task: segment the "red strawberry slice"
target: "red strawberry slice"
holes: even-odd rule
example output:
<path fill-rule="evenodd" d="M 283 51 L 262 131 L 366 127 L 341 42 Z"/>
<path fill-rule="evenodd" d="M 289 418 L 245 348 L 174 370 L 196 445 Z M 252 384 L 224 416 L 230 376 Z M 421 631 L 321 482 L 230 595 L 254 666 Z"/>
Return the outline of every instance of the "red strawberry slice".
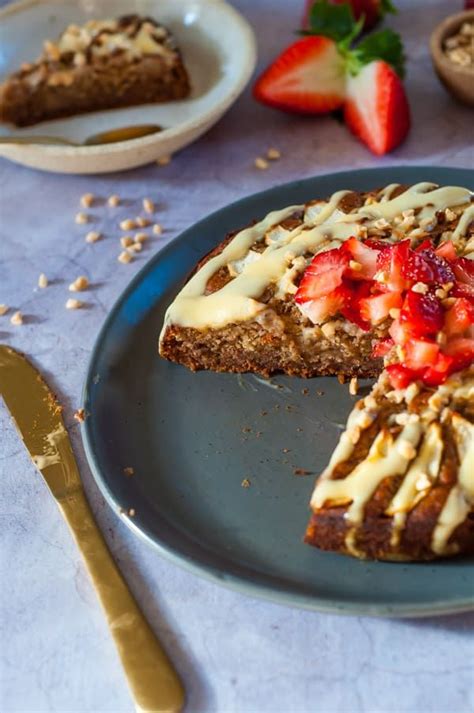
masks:
<path fill-rule="evenodd" d="M 444 350 L 446 354 L 452 357 L 454 361 L 453 366 L 453 370 L 459 370 L 468 366 L 474 361 L 474 339 L 470 338 L 456 338 L 451 340 L 450 340 Z"/>
<path fill-rule="evenodd" d="M 439 347 L 435 342 L 426 340 L 416 339 L 412 339 L 404 345 L 405 354 L 404 363 L 408 368 L 415 370 L 420 370 L 435 364 L 439 351 Z"/>
<path fill-rule="evenodd" d="M 356 76 L 348 78 L 346 92 L 347 96 L 344 111 L 345 121 L 350 130 L 377 155 L 382 155 L 396 148 L 406 137 L 410 127 L 410 114 L 408 102 L 401 80 L 389 64 L 381 60 L 376 60 L 364 66 Z"/>
<path fill-rule="evenodd" d="M 457 279 L 463 283 L 473 288 L 474 288 L 474 261 L 467 258 L 459 258 L 454 265 L 454 273 Z"/>
<path fill-rule="evenodd" d="M 408 253 L 406 262 L 403 269 L 403 275 L 413 283 L 420 281 L 429 284 L 435 284 L 442 285 L 454 281 L 455 277 L 452 266 L 441 256 L 433 251 L 431 244 L 428 249 L 424 244 L 415 251 L 411 250 Z"/>
<path fill-rule="evenodd" d="M 375 358 L 383 357 L 387 355 L 391 350 L 394 346 L 394 341 L 389 337 L 379 340 L 374 346 L 372 352 L 372 356 Z"/>
<path fill-rule="evenodd" d="M 313 259 L 311 263 L 306 270 L 295 297 L 296 302 L 300 304 L 332 293 L 342 282 L 343 275 L 349 262 L 349 258 L 347 254 L 338 248 L 317 254 Z"/>
<path fill-rule="evenodd" d="M 440 352 L 437 357 L 435 363 L 426 370 L 423 375 L 423 380 L 426 384 L 434 386 L 443 384 L 449 374 L 453 370 L 454 360 L 453 358 Z"/>
<path fill-rule="evenodd" d="M 455 335 L 462 335 L 470 326 L 474 324 L 474 304 L 467 299 L 462 297 L 457 299 L 454 305 L 446 312 L 445 319 L 445 331 L 448 337 Z"/>
<path fill-rule="evenodd" d="M 301 39 L 291 45 L 264 71 L 255 84 L 253 92 L 255 99 L 271 106 L 288 111 L 313 114 L 328 113 L 343 105 L 345 93 L 345 74 L 344 61 L 333 40 L 319 35 Z"/>
<path fill-rule="evenodd" d="M 339 288 L 330 294 L 307 301 L 300 305 L 302 312 L 315 324 L 320 324 L 340 311 L 344 304 L 345 298 L 344 289 Z"/>
<path fill-rule="evenodd" d="M 444 320 L 444 311 L 439 301 L 432 294 L 428 293 L 424 295 L 409 290 L 405 298 L 400 316 L 400 322 L 402 326 L 406 327 L 409 333 L 414 336 L 419 337 L 430 335 L 435 335 L 438 331 L 442 329 Z"/>
<path fill-rule="evenodd" d="M 400 364 L 394 364 L 386 367 L 386 372 L 388 373 L 391 385 L 395 389 L 404 389 L 410 385 L 413 381 L 422 376 L 423 370 L 418 372 Z"/>
<path fill-rule="evenodd" d="M 343 243 L 342 249 L 348 252 L 351 260 L 359 264 L 359 269 L 350 268 L 348 274 L 352 279 L 359 280 L 368 280 L 373 278 L 377 270 L 377 265 L 378 251 L 373 249 L 354 237 L 351 237 Z"/>
<path fill-rule="evenodd" d="M 387 292 L 379 295 L 372 296 L 361 300 L 360 305 L 360 310 L 362 318 L 374 325 L 378 324 L 388 317 L 389 313 L 392 308 L 401 308 L 403 303 L 401 293 L 397 292 Z"/>
<path fill-rule="evenodd" d="M 377 263 L 377 269 L 385 273 L 387 282 L 383 283 L 391 290 L 396 291 L 402 290 L 409 286 L 404 276 L 404 266 L 407 262 L 410 249 L 410 242 L 406 240 L 396 244 L 388 246 L 379 252 Z"/>
<path fill-rule="evenodd" d="M 457 255 L 455 247 L 452 241 L 446 241 L 437 247 L 435 251 L 436 254 L 444 259 L 449 262 L 453 262 L 457 259 Z"/>

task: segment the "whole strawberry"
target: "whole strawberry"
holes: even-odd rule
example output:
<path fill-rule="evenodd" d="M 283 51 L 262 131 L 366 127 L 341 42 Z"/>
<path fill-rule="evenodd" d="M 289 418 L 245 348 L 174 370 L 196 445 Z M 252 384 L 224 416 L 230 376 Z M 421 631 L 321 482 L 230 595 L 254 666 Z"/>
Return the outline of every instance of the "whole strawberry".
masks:
<path fill-rule="evenodd" d="M 334 5 L 326 0 L 320 0 L 312 6 L 310 29 L 303 31 L 304 37 L 286 48 L 257 80 L 253 92 L 256 99 L 265 104 L 289 112 L 312 114 L 326 114 L 343 106 L 346 126 L 378 156 L 395 149 L 405 138 L 410 128 L 410 111 L 404 88 L 400 78 L 403 74 L 404 57 L 400 37 L 391 30 L 387 29 L 368 36 L 354 46 L 354 41 L 362 29 L 363 20 L 356 21 L 349 5 Z"/>
<path fill-rule="evenodd" d="M 331 4 L 339 5 L 348 3 L 351 5 L 355 19 L 358 20 L 363 17 L 364 21 L 363 26 L 364 30 L 370 30 L 388 13 L 396 13 L 396 9 L 390 0 L 330 0 Z M 310 25 L 310 16 L 311 10 L 314 4 L 315 0 L 305 0 L 305 6 L 303 20 L 303 28 L 308 29 Z"/>

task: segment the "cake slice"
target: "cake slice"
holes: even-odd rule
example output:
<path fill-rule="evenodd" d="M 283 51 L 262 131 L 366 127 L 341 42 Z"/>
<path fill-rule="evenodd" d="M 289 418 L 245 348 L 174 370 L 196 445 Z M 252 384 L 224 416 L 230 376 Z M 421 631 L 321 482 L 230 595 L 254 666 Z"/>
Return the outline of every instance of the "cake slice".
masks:
<path fill-rule="evenodd" d="M 415 381 L 407 388 L 394 390 L 387 372 L 383 373 L 369 395 L 357 403 L 327 467 L 317 482 L 311 501 L 312 514 L 304 541 L 321 549 L 348 554 L 361 558 L 373 558 L 385 560 L 424 560 L 459 554 L 474 554 L 474 369 L 470 367 L 449 377 L 443 385 L 434 387 Z"/>
<path fill-rule="evenodd" d="M 170 32 L 151 18 L 128 15 L 115 19 L 91 20 L 80 26 L 70 24 L 55 43 L 46 40 L 41 56 L 35 62 L 23 64 L 20 70 L 10 75 L 0 86 L 0 120 L 19 126 L 28 126 L 46 120 L 99 110 L 186 98 L 190 92 L 189 78 L 178 48 Z"/>
<path fill-rule="evenodd" d="M 328 201 L 319 200 L 274 211 L 255 224 L 229 236 L 198 264 L 195 272 L 168 309 L 160 340 L 160 355 L 190 368 L 237 372 L 251 371 L 267 376 L 276 372 L 305 377 L 327 374 L 351 376 L 378 376 L 383 366 L 383 356 L 405 336 L 401 328 L 396 339 L 389 332 L 410 287 L 431 293 L 454 280 L 453 269 L 465 282 L 474 281 L 472 273 L 474 208 L 470 191 L 461 187 L 439 187 L 430 183 L 420 183 L 409 188 L 393 184 L 380 191 L 365 193 L 338 191 Z M 431 301 L 411 299 L 407 309 L 412 322 L 424 323 L 424 310 L 430 313 Z M 428 355 L 419 339 L 408 365 L 414 367 Z M 431 314 L 429 338 L 439 329 Z M 449 290 L 437 293 L 447 298 Z M 412 314 L 422 304 L 418 316 Z M 409 262 L 409 275 L 404 265 Z"/>

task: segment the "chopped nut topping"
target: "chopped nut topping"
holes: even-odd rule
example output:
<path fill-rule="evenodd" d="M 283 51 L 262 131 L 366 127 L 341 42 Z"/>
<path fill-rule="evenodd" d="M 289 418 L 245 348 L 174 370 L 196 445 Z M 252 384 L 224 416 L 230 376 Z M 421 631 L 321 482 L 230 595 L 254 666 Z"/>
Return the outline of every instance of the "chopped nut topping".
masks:
<path fill-rule="evenodd" d="M 155 163 L 159 166 L 165 166 L 169 164 L 173 158 L 169 155 L 158 158 Z"/>
<path fill-rule="evenodd" d="M 361 271 L 362 269 L 362 264 L 357 261 L 353 260 L 350 260 L 349 263 L 349 267 L 353 270 L 357 272 Z"/>
<path fill-rule="evenodd" d="M 354 396 L 357 395 L 359 386 L 357 377 L 352 377 L 349 384 L 349 393 Z"/>
<path fill-rule="evenodd" d="M 44 273 L 41 273 L 38 279 L 38 287 L 43 289 L 47 287 L 48 285 L 48 279 Z"/>
<path fill-rule="evenodd" d="M 0 304 L 0 316 L 2 316 L 6 314 L 8 312 L 9 308 L 6 304 Z"/>
<path fill-rule="evenodd" d="M 81 407 L 74 413 L 74 417 L 77 421 L 81 423 L 85 421 L 86 417 L 86 413 L 84 408 Z"/>
<path fill-rule="evenodd" d="M 416 491 L 420 491 L 425 490 L 431 486 L 431 482 L 427 475 L 423 472 L 418 478 L 415 484 Z"/>
<path fill-rule="evenodd" d="M 73 310 L 79 309 L 83 307 L 84 303 L 81 301 L 73 298 L 69 298 L 66 302 L 65 305 L 66 309 Z"/>
<path fill-rule="evenodd" d="M 354 426 L 353 428 L 347 431 L 347 435 L 352 444 L 355 445 L 359 441 L 361 433 L 361 429 L 357 426 Z"/>
<path fill-rule="evenodd" d="M 153 233 L 158 236 L 162 234 L 163 230 L 162 226 L 159 224 L 154 224 L 152 230 Z"/>
<path fill-rule="evenodd" d="M 124 264 L 128 264 L 129 263 L 133 260 L 133 256 L 126 250 L 122 252 L 121 252 L 118 257 L 118 261 Z"/>
<path fill-rule="evenodd" d="M 89 219 L 87 214 L 86 214 L 82 212 L 78 212 L 75 217 L 75 220 L 76 224 L 83 224 L 87 223 Z"/>
<path fill-rule="evenodd" d="M 446 220 L 450 222 L 455 220 L 457 218 L 457 214 L 454 211 L 449 208 L 447 208 L 444 213 Z"/>
<path fill-rule="evenodd" d="M 108 206 L 113 207 L 117 207 L 120 203 L 120 198 L 118 195 L 114 194 L 107 199 L 107 202 Z"/>
<path fill-rule="evenodd" d="M 91 206 L 94 200 L 94 195 L 91 193 L 86 193 L 81 197 L 80 202 L 83 207 L 88 208 Z"/>
<path fill-rule="evenodd" d="M 101 235 L 99 232 L 95 231 L 91 231 L 87 233 L 85 237 L 85 241 L 88 243 L 94 243 L 101 239 Z"/>
<path fill-rule="evenodd" d="M 336 329 L 335 331 L 335 326 L 334 322 L 327 322 L 321 326 L 321 330 L 324 336 L 328 339 L 332 338 L 334 336 Z"/>
<path fill-rule="evenodd" d="M 400 308 L 391 308 L 389 311 L 389 315 L 392 319 L 396 319 L 400 316 L 401 310 Z"/>
<path fill-rule="evenodd" d="M 15 326 L 19 326 L 23 324 L 23 316 L 21 312 L 22 311 L 17 311 L 11 316 L 10 320 L 11 324 Z"/>
<path fill-rule="evenodd" d="M 155 211 L 155 207 L 154 203 L 151 199 L 147 198 L 144 198 L 142 202 L 143 206 L 143 210 L 144 209 L 146 213 L 151 214 Z"/>
<path fill-rule="evenodd" d="M 74 292 L 86 290 L 89 286 L 89 282 L 86 276 L 79 276 L 74 282 L 69 285 L 69 291 Z"/>
<path fill-rule="evenodd" d="M 456 33 L 444 40 L 444 54 L 452 63 L 470 70 L 474 72 L 474 21 L 466 21 Z"/>
<path fill-rule="evenodd" d="M 412 460 L 416 455 L 416 450 L 410 442 L 406 440 L 401 440 L 398 445 L 398 450 L 401 455 L 408 460 Z"/>
<path fill-rule="evenodd" d="M 449 309 L 450 308 L 455 304 L 456 300 L 456 298 L 452 297 L 448 297 L 442 300 L 442 305 L 445 309 Z"/>
<path fill-rule="evenodd" d="M 435 290 L 435 295 L 438 299 L 443 300 L 448 296 L 444 289 L 440 288 L 439 288 Z"/>
<path fill-rule="evenodd" d="M 261 157 L 257 157 L 255 160 L 254 164 L 256 168 L 260 170 L 264 170 L 268 169 L 269 165 L 267 160 Z"/>
<path fill-rule="evenodd" d="M 119 225 L 122 230 L 132 230 L 137 227 L 136 224 L 135 220 L 130 219 L 126 219 L 122 221 L 121 221 Z"/>
<path fill-rule="evenodd" d="M 412 291 L 416 293 L 423 294 L 427 294 L 428 290 L 428 285 L 425 283 L 421 282 L 417 282 L 416 284 L 411 287 Z"/>
<path fill-rule="evenodd" d="M 267 158 L 270 160 L 277 160 L 281 158 L 281 152 L 277 149 L 272 147 L 268 149 L 267 154 Z"/>
<path fill-rule="evenodd" d="M 132 236 L 124 236 L 120 238 L 120 243 L 123 248 L 127 248 L 134 243 Z"/>
<path fill-rule="evenodd" d="M 150 220 L 144 217 L 140 216 L 138 216 L 135 221 L 137 226 L 140 227 L 146 227 L 150 225 Z"/>
<path fill-rule="evenodd" d="M 134 237 L 135 244 L 136 243 L 143 243 L 149 240 L 149 236 L 147 233 L 143 232 L 138 232 Z"/>
<path fill-rule="evenodd" d="M 123 470 L 124 475 L 125 475 L 128 477 L 132 476 L 134 473 L 134 468 L 132 467 L 125 467 Z"/>

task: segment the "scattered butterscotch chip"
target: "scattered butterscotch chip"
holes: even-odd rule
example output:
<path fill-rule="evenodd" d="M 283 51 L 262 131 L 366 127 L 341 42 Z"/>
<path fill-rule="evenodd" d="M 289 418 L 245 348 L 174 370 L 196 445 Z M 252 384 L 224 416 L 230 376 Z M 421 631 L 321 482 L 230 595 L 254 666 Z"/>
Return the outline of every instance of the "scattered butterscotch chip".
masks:
<path fill-rule="evenodd" d="M 38 279 L 38 287 L 43 289 L 47 287 L 48 285 L 48 279 L 44 273 L 41 273 Z"/>
<path fill-rule="evenodd" d="M 87 223 L 89 219 L 88 215 L 82 212 L 78 212 L 75 217 L 75 223 L 78 224 L 85 224 Z"/>
<path fill-rule="evenodd" d="M 349 384 L 349 393 L 354 396 L 357 395 L 359 386 L 357 377 L 352 377 Z"/>
<path fill-rule="evenodd" d="M 129 263 L 133 260 L 133 256 L 126 250 L 122 252 L 121 252 L 118 257 L 118 261 L 124 264 L 128 264 Z"/>
<path fill-rule="evenodd" d="M 268 169 L 269 165 L 267 160 L 261 157 L 257 157 L 254 162 L 255 167 L 260 170 L 264 170 Z"/>
<path fill-rule="evenodd" d="M 242 480 L 241 487 L 244 488 L 249 488 L 251 484 L 250 480 L 247 478 L 246 478 Z"/>
<path fill-rule="evenodd" d="M 120 238 L 120 243 L 123 248 L 127 248 L 135 242 L 131 236 L 124 236 Z"/>
<path fill-rule="evenodd" d="M 120 198 L 118 195 L 114 194 L 107 199 L 107 204 L 111 207 L 117 207 L 120 203 Z"/>
<path fill-rule="evenodd" d="M 134 517 L 136 513 L 135 509 L 134 508 L 130 508 L 128 511 L 128 515 L 131 517 Z"/>
<path fill-rule="evenodd" d="M 81 423 L 85 421 L 86 417 L 86 413 L 84 408 L 82 407 L 75 411 L 74 416 L 75 420 L 76 420 Z"/>
<path fill-rule="evenodd" d="M 156 164 L 160 166 L 164 166 L 168 165 L 171 161 L 172 159 L 171 155 L 168 155 L 161 157 L 156 160 Z"/>
<path fill-rule="evenodd" d="M 134 242 L 137 243 L 142 243 L 146 242 L 149 238 L 148 234 L 144 232 L 138 232 L 134 237 Z"/>
<path fill-rule="evenodd" d="M 150 224 L 150 220 L 144 217 L 140 216 L 138 216 L 135 220 L 137 226 L 142 228 L 144 227 L 148 227 Z"/>
<path fill-rule="evenodd" d="M 21 312 L 22 311 L 17 311 L 11 316 L 10 320 L 11 324 L 15 326 L 19 326 L 23 324 L 23 316 Z"/>
<path fill-rule="evenodd" d="M 133 253 L 142 251 L 143 247 L 142 243 L 138 242 L 133 242 L 127 249 Z"/>
<path fill-rule="evenodd" d="M 123 470 L 124 475 L 125 475 L 128 477 L 132 476 L 134 473 L 134 468 L 132 467 L 125 467 Z"/>
<path fill-rule="evenodd" d="M 88 243 L 94 243 L 101 239 L 101 235 L 99 232 L 95 231 L 91 231 L 87 233 L 85 237 L 85 241 Z"/>
<path fill-rule="evenodd" d="M 6 304 L 0 304 L 0 316 L 2 316 L 6 314 L 8 312 L 9 308 Z"/>
<path fill-rule="evenodd" d="M 89 280 L 84 276 L 80 276 L 69 285 L 69 291 L 74 292 L 86 290 L 89 286 Z"/>
<path fill-rule="evenodd" d="M 311 475 L 311 471 L 301 468 L 295 468 L 293 472 L 294 472 L 294 475 L 299 476 Z"/>
<path fill-rule="evenodd" d="M 93 203 L 94 199 L 94 195 L 91 193 L 86 193 L 81 197 L 80 202 L 82 206 L 86 208 L 90 207 Z"/>
<path fill-rule="evenodd" d="M 79 309 L 82 308 L 84 303 L 81 301 L 73 298 L 69 298 L 66 302 L 65 305 L 66 309 L 73 310 Z"/>
<path fill-rule="evenodd" d="M 131 230 L 132 230 L 137 227 L 136 225 L 136 221 L 132 219 L 125 219 L 120 222 L 119 225 L 121 229 L 126 231 Z"/>
<path fill-rule="evenodd" d="M 268 149 L 267 154 L 267 158 L 270 160 L 276 160 L 280 159 L 281 155 L 281 152 L 277 149 L 272 147 Z"/>
<path fill-rule="evenodd" d="M 158 236 L 162 234 L 163 230 L 162 226 L 159 224 L 154 224 L 152 230 L 153 233 Z"/>
<path fill-rule="evenodd" d="M 148 198 L 144 198 L 142 202 L 143 208 L 147 214 L 153 214 L 153 213 L 155 209 L 155 205 L 153 201 L 152 200 Z"/>

